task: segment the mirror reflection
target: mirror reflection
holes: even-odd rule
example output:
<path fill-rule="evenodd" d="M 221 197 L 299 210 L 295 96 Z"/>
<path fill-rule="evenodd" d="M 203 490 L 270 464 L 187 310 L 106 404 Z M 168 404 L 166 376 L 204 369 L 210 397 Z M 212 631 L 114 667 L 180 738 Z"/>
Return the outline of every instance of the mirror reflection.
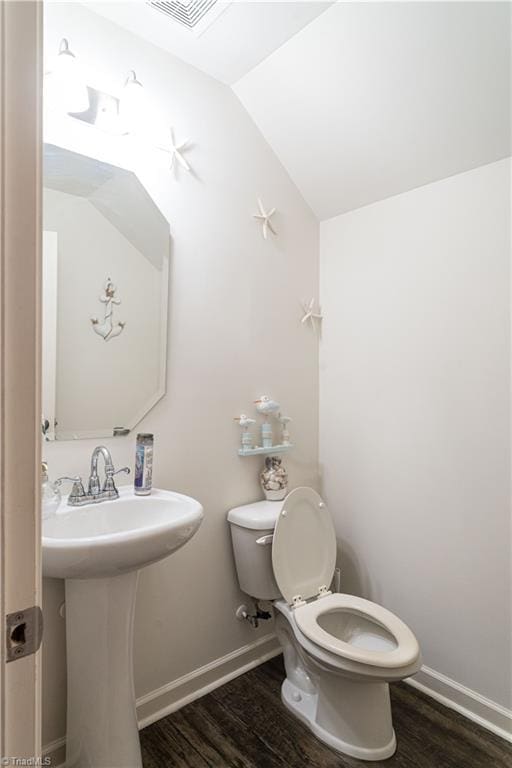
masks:
<path fill-rule="evenodd" d="M 133 172 L 47 143 L 44 150 L 43 265 L 43 429 L 46 439 L 72 439 L 121 435 L 131 430 L 165 392 L 169 251 L 170 234 L 168 222 Z"/>

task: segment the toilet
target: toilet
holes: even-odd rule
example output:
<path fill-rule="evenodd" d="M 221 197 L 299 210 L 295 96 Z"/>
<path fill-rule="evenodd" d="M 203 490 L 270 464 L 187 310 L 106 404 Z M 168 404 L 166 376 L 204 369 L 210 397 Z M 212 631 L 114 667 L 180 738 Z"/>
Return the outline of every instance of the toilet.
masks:
<path fill-rule="evenodd" d="M 261 501 L 232 509 L 228 514 L 236 567 L 240 588 L 254 599 L 272 601 L 275 609 L 275 630 L 283 652 L 286 676 L 282 686 L 282 702 L 321 740 L 339 752 L 359 759 L 373 761 L 386 759 L 396 751 L 396 740 L 392 724 L 389 690 L 389 682 L 401 680 L 415 674 L 421 666 L 420 648 L 412 631 L 394 614 L 376 603 L 355 596 L 330 592 L 336 561 L 336 538 L 333 523 L 326 505 L 320 496 L 311 488 L 301 487 L 294 490 L 282 501 Z"/>

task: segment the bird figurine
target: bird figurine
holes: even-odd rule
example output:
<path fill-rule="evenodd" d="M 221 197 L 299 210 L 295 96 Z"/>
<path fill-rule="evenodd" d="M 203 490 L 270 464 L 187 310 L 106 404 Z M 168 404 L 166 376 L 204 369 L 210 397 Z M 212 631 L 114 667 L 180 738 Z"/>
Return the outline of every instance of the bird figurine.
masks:
<path fill-rule="evenodd" d="M 252 438 L 250 433 L 249 428 L 256 423 L 256 420 L 250 418 L 245 414 L 241 414 L 240 416 L 233 419 L 238 422 L 242 430 L 241 441 L 241 445 L 242 449 L 252 448 Z"/>
<path fill-rule="evenodd" d="M 290 435 L 288 429 L 288 425 L 292 420 L 289 416 L 284 416 L 279 413 L 278 415 L 278 419 L 281 425 L 281 439 L 282 445 L 290 445 Z"/>
<path fill-rule="evenodd" d="M 269 416 L 273 415 L 275 416 L 280 410 L 280 404 L 269 397 L 263 394 L 259 399 L 254 401 L 257 411 L 264 416 L 264 421 L 261 426 L 262 448 L 271 448 L 273 444 L 273 436 L 272 427 L 268 419 Z"/>
<path fill-rule="evenodd" d="M 240 426 L 246 431 L 250 426 L 256 423 L 255 419 L 252 419 L 247 416 L 248 415 L 242 414 L 240 416 L 235 418 L 234 420 L 239 422 Z"/>
<path fill-rule="evenodd" d="M 273 400 L 269 397 L 263 394 L 259 399 L 255 400 L 256 410 L 266 418 L 270 415 L 275 415 L 279 412 L 280 408 L 279 403 Z"/>

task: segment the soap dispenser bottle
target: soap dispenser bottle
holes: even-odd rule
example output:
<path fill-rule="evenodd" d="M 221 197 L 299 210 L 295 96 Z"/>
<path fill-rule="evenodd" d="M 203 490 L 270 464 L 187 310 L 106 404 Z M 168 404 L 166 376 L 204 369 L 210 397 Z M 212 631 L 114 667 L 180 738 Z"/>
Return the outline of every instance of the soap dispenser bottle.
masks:
<path fill-rule="evenodd" d="M 61 502 L 61 496 L 60 491 L 56 488 L 54 484 L 49 481 L 48 470 L 48 463 L 44 461 L 42 462 L 41 489 L 41 502 L 42 518 L 43 520 L 48 518 L 55 514 Z"/>

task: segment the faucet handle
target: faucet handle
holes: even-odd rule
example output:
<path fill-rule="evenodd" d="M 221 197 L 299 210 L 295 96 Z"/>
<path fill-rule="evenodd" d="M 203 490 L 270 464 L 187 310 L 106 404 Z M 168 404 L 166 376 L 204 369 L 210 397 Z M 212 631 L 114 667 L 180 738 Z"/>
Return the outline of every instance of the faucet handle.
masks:
<path fill-rule="evenodd" d="M 127 466 L 114 471 L 113 472 L 110 468 L 107 472 L 103 492 L 112 492 L 117 494 L 117 489 L 114 480 L 114 476 L 122 472 L 123 473 L 129 474 L 131 469 Z"/>
<path fill-rule="evenodd" d="M 131 470 L 130 467 L 126 466 L 124 467 L 114 471 L 112 474 L 112 476 L 113 476 L 122 472 L 123 473 L 130 474 Z"/>
<path fill-rule="evenodd" d="M 69 481 L 75 483 L 81 482 L 81 477 L 77 476 L 76 477 L 66 476 L 62 476 L 58 478 L 53 483 L 55 487 L 59 487 L 62 485 L 63 481 Z"/>
<path fill-rule="evenodd" d="M 63 481 L 69 481 L 73 483 L 71 491 L 68 498 L 68 504 L 71 504 L 77 500 L 85 496 L 85 492 L 82 480 L 80 476 L 72 477 L 67 476 L 63 476 L 55 480 L 53 484 L 55 489 L 57 489 L 61 486 Z"/>

